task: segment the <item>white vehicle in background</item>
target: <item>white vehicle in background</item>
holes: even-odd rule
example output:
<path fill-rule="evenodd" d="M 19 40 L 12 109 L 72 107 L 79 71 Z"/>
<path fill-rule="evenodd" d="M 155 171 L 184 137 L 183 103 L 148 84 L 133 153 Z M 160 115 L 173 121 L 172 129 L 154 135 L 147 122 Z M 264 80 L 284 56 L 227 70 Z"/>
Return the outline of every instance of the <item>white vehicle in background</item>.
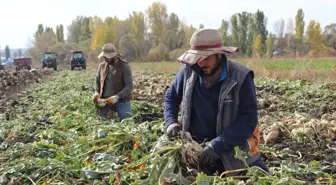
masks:
<path fill-rule="evenodd" d="M 2 62 L 3 68 L 13 67 L 14 65 L 14 59 L 15 58 L 11 57 L 6 60 L 6 58 L 2 58 Z"/>

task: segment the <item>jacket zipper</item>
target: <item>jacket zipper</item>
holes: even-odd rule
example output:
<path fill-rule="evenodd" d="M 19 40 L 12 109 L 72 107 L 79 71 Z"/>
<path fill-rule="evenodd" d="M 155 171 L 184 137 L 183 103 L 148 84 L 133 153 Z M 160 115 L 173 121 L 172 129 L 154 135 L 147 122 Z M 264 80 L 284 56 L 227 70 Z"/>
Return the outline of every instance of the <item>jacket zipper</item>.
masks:
<path fill-rule="evenodd" d="M 236 81 L 231 80 L 228 85 L 228 86 L 224 91 L 223 95 L 220 97 L 223 98 L 223 101 L 221 100 L 223 104 L 225 98 L 227 95 L 237 83 Z"/>
<path fill-rule="evenodd" d="M 231 79 L 226 79 L 229 80 L 230 80 L 227 84 L 223 92 L 224 93 L 219 93 L 221 94 L 220 96 L 220 100 L 218 102 L 219 106 L 218 104 L 218 110 L 217 125 L 218 123 L 217 128 L 217 133 L 218 131 L 223 129 L 223 126 L 220 126 L 223 120 L 223 115 L 222 115 L 224 103 L 225 98 L 227 95 L 237 83 L 237 82 Z M 217 134 L 219 134 L 218 132 Z"/>

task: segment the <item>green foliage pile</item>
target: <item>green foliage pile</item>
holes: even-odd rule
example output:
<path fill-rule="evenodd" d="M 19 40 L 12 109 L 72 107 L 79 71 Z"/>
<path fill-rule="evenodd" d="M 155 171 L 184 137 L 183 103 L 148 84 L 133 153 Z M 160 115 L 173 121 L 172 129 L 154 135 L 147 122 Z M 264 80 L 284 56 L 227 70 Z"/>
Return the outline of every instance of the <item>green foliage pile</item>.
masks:
<path fill-rule="evenodd" d="M 0 184 L 136 184 L 214 184 L 240 184 L 244 182 L 255 184 L 303 184 L 307 182 L 323 182 L 331 184 L 335 181 L 335 175 L 326 173 L 323 166 L 317 161 L 312 161 L 307 164 L 284 160 L 279 166 L 270 166 L 271 174 L 267 174 L 257 167 L 247 167 L 248 173 L 242 177 L 224 177 L 225 173 L 214 176 L 207 176 L 199 172 L 192 177 L 185 174 L 179 162 L 181 158 L 181 151 L 184 146 L 180 141 L 169 142 L 161 149 L 153 151 L 159 137 L 163 135 L 162 129 L 163 123 L 163 107 L 144 102 L 132 101 L 132 107 L 135 113 L 134 117 L 120 122 L 103 120 L 96 115 L 96 110 L 91 100 L 95 71 L 88 70 L 84 72 L 77 72 L 61 71 L 51 77 L 43 84 L 32 87 L 24 92 L 22 98 L 9 102 L 6 112 L 0 114 Z M 265 151 L 279 158 L 286 156 L 283 151 L 273 151 L 266 147 Z M 236 149 L 236 157 L 244 161 L 245 154 Z M 288 91 L 296 90 L 296 87 L 288 87 Z M 271 81 L 264 84 L 277 84 Z M 303 95 L 297 94 L 298 98 Z"/>

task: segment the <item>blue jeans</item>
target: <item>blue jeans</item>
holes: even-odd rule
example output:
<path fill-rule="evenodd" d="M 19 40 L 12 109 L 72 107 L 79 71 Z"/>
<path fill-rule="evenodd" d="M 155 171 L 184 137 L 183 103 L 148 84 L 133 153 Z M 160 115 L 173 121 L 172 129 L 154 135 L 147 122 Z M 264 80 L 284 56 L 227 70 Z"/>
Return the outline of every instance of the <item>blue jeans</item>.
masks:
<path fill-rule="evenodd" d="M 131 107 L 130 101 L 124 102 L 120 102 L 119 100 L 116 104 L 112 105 L 104 105 L 106 106 L 100 109 L 99 110 L 99 115 L 102 117 L 107 119 L 107 114 L 109 110 L 116 111 L 118 115 L 119 119 L 119 121 L 122 121 L 124 119 L 129 118 L 133 116 L 133 111 Z"/>

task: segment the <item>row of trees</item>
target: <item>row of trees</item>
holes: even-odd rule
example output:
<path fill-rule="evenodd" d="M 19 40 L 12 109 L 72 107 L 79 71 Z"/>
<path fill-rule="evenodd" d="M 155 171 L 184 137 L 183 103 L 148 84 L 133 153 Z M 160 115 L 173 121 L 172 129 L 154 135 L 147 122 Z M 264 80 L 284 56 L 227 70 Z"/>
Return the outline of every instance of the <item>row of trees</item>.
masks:
<path fill-rule="evenodd" d="M 97 16 L 89 17 L 81 16 L 77 16 L 67 28 L 68 34 L 66 40 L 64 37 L 64 30 L 63 25 L 56 25 L 56 33 L 52 28 L 39 25 L 32 41 L 32 46 L 29 51 L 33 57 L 38 57 L 38 54 L 47 50 L 53 50 L 59 53 L 60 58 L 66 60 L 69 58 L 69 50 L 74 49 L 81 49 L 88 55 L 90 61 L 98 61 L 97 57 L 104 43 L 109 42 L 113 42 L 128 61 L 139 60 L 151 61 L 170 60 L 174 60 L 185 51 L 190 48 L 189 43 L 192 34 L 197 28 L 192 25 L 188 25 L 184 22 L 174 13 L 168 15 L 166 5 L 160 2 L 155 2 L 144 11 L 146 12 L 132 12 L 127 19 L 121 20 L 117 17 L 107 17 L 103 19 Z M 292 18 L 287 23 L 287 28 L 285 32 L 285 22 L 283 19 L 276 22 L 273 25 L 275 33 L 270 33 L 267 29 L 267 18 L 263 12 L 259 10 L 255 13 L 245 12 L 237 13 L 231 16 L 230 20 L 223 20 L 219 30 L 222 36 L 222 40 L 225 45 L 236 46 L 240 48 L 239 53 L 235 56 L 258 57 L 266 56 L 271 57 L 276 51 L 282 55 L 329 55 L 333 54 L 336 47 L 336 24 L 327 25 L 323 32 L 319 23 L 311 19 L 305 31 L 304 13 L 302 9 L 298 9 L 295 19 L 295 24 Z M 198 28 L 203 28 L 205 25 L 199 25 Z"/>
<path fill-rule="evenodd" d="M 276 50 L 281 55 L 291 55 L 289 56 L 301 55 L 322 56 L 331 55 L 335 53 L 334 49 L 336 49 L 336 28 L 335 24 L 328 25 L 323 32 L 319 23 L 314 20 L 310 20 L 305 33 L 305 28 L 304 13 L 302 9 L 299 9 L 295 17 L 295 25 L 293 19 L 289 19 L 287 23 L 287 28 L 285 32 L 285 22 L 283 19 L 276 21 L 273 25 L 275 32 L 273 33 L 269 33 L 266 28 L 267 23 L 267 19 L 262 11 L 257 11 L 255 14 L 244 12 L 233 15 L 230 20 L 223 20 L 220 29 L 219 29 L 223 37 L 223 42 L 229 45 L 239 46 L 240 50 L 240 56 L 246 56 L 250 57 L 255 56 L 259 57 L 264 55 L 271 57 Z"/>
<path fill-rule="evenodd" d="M 13 52 L 13 57 L 19 57 L 28 55 L 28 53 L 24 53 L 23 54 L 22 49 L 18 49 L 17 51 Z M 11 57 L 12 57 L 11 49 L 10 49 L 8 45 L 6 45 L 5 48 L 5 53 L 4 55 L 6 58 L 7 59 Z M 1 56 L 3 56 L 2 54 Z"/>

